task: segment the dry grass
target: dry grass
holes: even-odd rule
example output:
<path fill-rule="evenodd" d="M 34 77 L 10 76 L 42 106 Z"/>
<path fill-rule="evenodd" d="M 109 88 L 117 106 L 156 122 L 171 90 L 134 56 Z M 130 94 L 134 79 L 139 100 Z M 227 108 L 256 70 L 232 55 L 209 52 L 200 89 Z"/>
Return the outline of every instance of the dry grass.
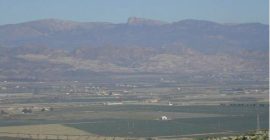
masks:
<path fill-rule="evenodd" d="M 122 140 L 125 138 L 115 137 L 106 137 L 100 136 L 90 133 L 74 128 L 59 124 L 46 124 L 44 125 L 32 125 L 16 126 L 0 127 L 0 137 L 8 137 L 19 138 L 38 139 L 52 139 L 67 140 L 65 139 L 72 140 L 84 139 L 87 140 L 105 140 L 103 139 L 110 140 Z"/>
<path fill-rule="evenodd" d="M 94 135 L 89 133 L 75 128 L 69 127 L 59 124 L 47 124 L 43 125 L 32 125 L 16 126 L 0 127 L 0 132 L 17 133 L 34 134 L 47 134 L 64 135 Z"/>

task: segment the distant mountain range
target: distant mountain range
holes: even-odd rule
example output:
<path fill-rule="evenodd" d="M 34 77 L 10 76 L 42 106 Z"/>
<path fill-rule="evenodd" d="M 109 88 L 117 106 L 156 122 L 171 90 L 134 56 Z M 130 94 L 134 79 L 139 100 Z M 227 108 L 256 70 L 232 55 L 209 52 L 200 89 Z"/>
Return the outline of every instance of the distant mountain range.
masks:
<path fill-rule="evenodd" d="M 127 23 L 116 24 L 101 22 L 82 22 L 67 21 L 55 19 L 47 19 L 17 24 L 4 25 L 0 26 L 0 79 L 43 79 L 42 75 L 60 74 L 77 71 L 95 72 L 130 73 L 170 73 L 179 74 L 202 73 L 232 74 L 251 73 L 268 73 L 269 39 L 268 33 L 269 29 L 268 25 L 257 23 L 229 24 L 222 24 L 209 21 L 197 20 L 184 20 L 171 23 L 155 20 L 133 17 L 128 19 Z"/>

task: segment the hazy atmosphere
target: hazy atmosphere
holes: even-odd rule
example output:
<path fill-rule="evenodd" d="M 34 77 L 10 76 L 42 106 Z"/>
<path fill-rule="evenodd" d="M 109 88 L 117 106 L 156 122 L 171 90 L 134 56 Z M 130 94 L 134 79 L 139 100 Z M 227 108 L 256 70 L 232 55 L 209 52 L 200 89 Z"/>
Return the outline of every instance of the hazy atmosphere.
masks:
<path fill-rule="evenodd" d="M 269 140 L 269 133 L 269 5 L 269 0 L 115 0 L 0 0 L 0 140 Z"/>
<path fill-rule="evenodd" d="M 268 0 L 168 0 L 170 1 L 162 0 L 119 0 L 110 1 L 106 0 L 82 0 L 78 1 L 70 0 L 45 0 L 47 1 L 39 0 L 30 0 L 26 1 L 14 0 L 0 0 L 0 18 L 1 16 L 0 24 L 9 24 L 47 18 L 53 18 L 69 20 L 81 21 L 85 22 L 96 21 L 119 23 L 125 22 L 127 18 L 133 16 L 161 20 L 169 22 L 173 22 L 185 19 L 200 19 L 213 21 L 223 23 L 233 23 L 256 22 L 267 24 L 268 22 Z"/>

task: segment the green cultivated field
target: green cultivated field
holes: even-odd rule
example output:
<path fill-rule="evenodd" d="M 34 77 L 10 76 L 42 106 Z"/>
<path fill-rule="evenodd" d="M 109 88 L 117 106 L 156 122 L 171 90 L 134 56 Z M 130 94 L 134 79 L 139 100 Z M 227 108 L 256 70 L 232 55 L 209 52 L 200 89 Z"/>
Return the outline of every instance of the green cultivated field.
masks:
<path fill-rule="evenodd" d="M 42 124 L 59 124 L 84 131 L 93 134 L 103 136 L 138 137 L 174 136 L 179 137 L 193 136 L 195 134 L 227 132 L 242 133 L 252 130 L 256 130 L 257 122 L 257 111 L 260 115 L 260 127 L 264 129 L 268 128 L 269 121 L 268 116 L 268 106 L 261 107 L 223 106 L 169 106 L 147 105 L 117 105 L 113 106 L 93 105 L 88 105 L 90 106 L 71 107 L 57 109 L 54 111 L 41 114 L 35 114 L 29 115 L 25 118 L 17 119 L 16 120 L 8 119 L 0 121 L 0 128 L 4 126 L 10 126 Z M 162 115 L 166 115 L 171 120 L 162 121 L 157 119 Z"/>
<path fill-rule="evenodd" d="M 127 119 L 112 119 L 100 120 L 96 123 L 68 124 L 68 126 L 75 127 L 82 130 L 101 135 L 110 136 L 123 136 L 144 137 L 161 136 L 184 135 L 189 135 L 203 133 L 227 132 L 231 131 L 236 132 L 243 132 L 256 129 L 256 122 L 257 118 L 256 113 L 256 108 L 232 107 L 208 106 L 199 107 L 199 106 L 173 107 L 155 106 L 149 106 L 145 107 L 141 107 L 142 110 L 170 111 L 179 112 L 206 113 L 214 113 L 226 115 L 227 116 L 207 117 L 187 118 L 175 119 L 166 121 L 156 120 L 149 120 Z M 263 107 L 257 110 L 260 112 L 260 128 L 268 128 L 268 107 Z M 119 106 L 119 108 L 126 108 L 123 106 Z M 139 107 L 135 107 L 136 110 L 141 108 Z M 133 108 L 129 106 L 130 110 Z"/>

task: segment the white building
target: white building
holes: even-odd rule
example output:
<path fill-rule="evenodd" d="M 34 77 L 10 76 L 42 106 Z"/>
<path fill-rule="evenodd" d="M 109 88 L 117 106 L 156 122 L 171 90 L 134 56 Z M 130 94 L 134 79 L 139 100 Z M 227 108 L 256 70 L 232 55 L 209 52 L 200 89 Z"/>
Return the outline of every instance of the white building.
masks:
<path fill-rule="evenodd" d="M 168 120 L 168 117 L 166 116 L 161 116 L 161 120 Z"/>

